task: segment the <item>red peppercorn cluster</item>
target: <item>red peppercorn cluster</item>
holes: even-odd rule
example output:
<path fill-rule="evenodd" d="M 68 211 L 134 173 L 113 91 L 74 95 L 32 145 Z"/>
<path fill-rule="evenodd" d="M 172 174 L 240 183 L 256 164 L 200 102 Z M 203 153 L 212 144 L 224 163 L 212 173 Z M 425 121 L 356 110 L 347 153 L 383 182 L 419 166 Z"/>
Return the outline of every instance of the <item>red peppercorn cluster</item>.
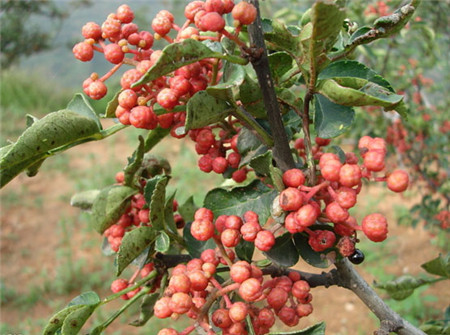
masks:
<path fill-rule="evenodd" d="M 195 219 L 192 223 L 190 230 L 193 237 L 200 241 L 205 241 L 212 238 L 218 243 L 228 248 L 236 247 L 242 239 L 246 241 L 254 243 L 256 248 L 262 251 L 269 251 L 275 243 L 275 238 L 273 233 L 269 230 L 263 229 L 259 222 L 258 215 L 252 211 L 247 211 L 242 218 L 236 215 L 221 215 L 214 220 L 214 216 L 211 210 L 205 208 L 201 208 L 195 212 Z"/>
<path fill-rule="evenodd" d="M 154 263 L 147 263 L 129 280 L 124 279 L 120 278 L 117 279 L 112 282 L 110 288 L 113 293 L 117 293 L 126 289 L 129 287 L 133 286 L 134 277 L 139 274 L 143 278 L 149 275 L 154 269 Z M 124 301 L 132 298 L 141 290 L 141 287 L 137 287 L 137 288 L 133 290 L 122 295 L 121 297 Z"/>
<path fill-rule="evenodd" d="M 204 1 L 193 1 L 187 4 L 184 12 L 186 20 L 181 27 L 176 24 L 173 14 L 166 10 L 159 11 L 151 23 L 153 34 L 147 30 L 142 30 L 133 22 L 134 14 L 130 7 L 126 5 L 120 6 L 115 13 L 111 13 L 101 25 L 89 21 L 82 29 L 84 41 L 76 44 L 73 49 L 74 56 L 84 62 L 92 60 L 96 51 L 103 54 L 106 60 L 115 66 L 101 78 L 94 72 L 83 84 L 83 91 L 93 99 L 101 99 L 107 94 L 107 88 L 104 82 L 124 64 L 133 66 L 123 74 L 120 81 L 122 89 L 118 96 L 118 105 L 114 113 L 122 124 L 150 130 L 158 126 L 165 129 L 171 129 L 171 135 L 177 138 L 186 136 L 184 129 L 186 114 L 182 107 L 174 111 L 175 107 L 185 105 L 194 94 L 205 89 L 210 85 L 215 85 L 221 77 L 220 69 L 223 63 L 218 59 L 204 59 L 182 67 L 167 75 L 163 76 L 143 85 L 133 86 L 160 58 L 162 51 L 152 49 L 154 39 L 164 39 L 171 43 L 180 42 L 187 39 L 220 41 L 223 35 L 239 44 L 244 44 L 238 37 L 242 25 L 248 25 L 256 19 L 256 8 L 245 1 L 235 5 L 233 0 L 208 0 Z M 230 175 L 238 184 L 246 179 L 248 168 L 239 168 L 240 156 L 236 147 L 236 138 L 232 138 L 239 129 L 234 128 L 234 134 L 224 130 L 215 135 L 211 126 L 190 131 L 189 135 L 196 143 L 196 150 L 201 157 L 198 162 L 201 171 L 223 173 L 231 167 Z M 223 16 L 229 13 L 235 21 L 236 33 L 232 35 L 225 28 L 225 20 Z M 166 111 L 155 112 L 155 103 Z M 236 121 L 229 120 L 231 129 Z M 226 156 L 226 151 L 230 148 L 234 150 Z"/>
<path fill-rule="evenodd" d="M 383 138 L 373 138 L 365 136 L 360 139 L 358 146 L 363 163 L 358 165 L 358 156 L 353 153 L 346 153 L 344 163 L 335 153 L 322 153 L 321 147 L 328 145 L 331 141 L 319 138 L 315 140 L 317 146 L 313 147 L 314 158 L 318 160 L 318 169 L 320 173 L 315 186 L 304 186 L 305 177 L 302 171 L 298 169 L 287 170 L 283 176 L 283 181 L 286 187 L 280 194 L 278 199 L 280 207 L 288 213 L 285 219 L 285 227 L 291 234 L 306 232 L 309 236 L 309 244 L 313 250 L 320 252 L 332 247 L 337 246 L 342 255 L 347 257 L 353 254 L 357 230 L 362 230 L 369 239 L 376 242 L 383 241 L 387 236 L 387 220 L 382 214 L 374 213 L 367 216 L 362 220 L 362 226 L 358 225 L 356 219 L 349 214 L 349 209 L 355 206 L 362 187 L 362 179 L 378 181 L 386 181 L 389 189 L 395 192 L 402 192 L 407 189 L 409 182 L 408 174 L 402 170 L 396 170 L 383 177 L 375 177 L 375 173 L 383 171 L 385 167 L 386 143 Z M 313 230 L 312 226 L 316 223 L 333 223 L 333 229 L 327 230 Z M 305 156 L 303 140 L 296 140 L 295 147 L 301 156 Z"/>
<path fill-rule="evenodd" d="M 139 193 L 132 196 L 130 206 L 126 209 L 125 213 L 121 215 L 117 222 L 104 231 L 103 235 L 107 238 L 109 244 L 114 252 L 118 252 L 124 235 L 127 232 L 139 226 L 151 226 L 150 216 L 150 212 L 143 193 L 143 188 L 145 185 L 145 180 L 141 179 L 141 188 Z M 184 228 L 184 220 L 178 212 L 177 214 L 178 206 L 178 202 L 174 199 L 173 209 L 175 222 L 178 228 Z M 122 184 L 124 180 L 124 176 L 123 172 L 116 173 L 116 179 L 117 183 Z"/>
<path fill-rule="evenodd" d="M 258 267 L 245 261 L 237 261 L 230 267 L 230 276 L 232 280 L 228 285 L 222 285 L 213 277 L 220 262 L 220 253 L 212 249 L 207 249 L 201 254 L 201 258 L 194 259 L 185 264 L 179 264 L 172 271 L 168 285 L 162 298 L 157 301 L 154 307 L 155 316 L 159 318 L 166 318 L 171 317 L 176 319 L 179 315 L 184 314 L 193 319 L 210 334 L 216 334 L 212 329 L 212 325 L 221 329 L 223 334 L 249 334 L 245 320 L 249 315 L 255 334 L 268 334 L 277 317 L 285 324 L 292 327 L 298 324 L 300 318 L 307 316 L 312 312 L 310 286 L 306 281 L 302 280 L 300 274 L 294 271 L 285 276 L 274 278 L 264 278 L 263 273 Z M 208 317 L 208 310 L 212 302 L 217 299 L 222 300 L 221 307 Z M 188 327 L 185 331 L 178 333 L 170 328 L 162 329 L 159 334 L 187 334 L 194 328 Z M 230 297 L 232 292 L 237 292 L 243 301 L 232 301 Z"/>

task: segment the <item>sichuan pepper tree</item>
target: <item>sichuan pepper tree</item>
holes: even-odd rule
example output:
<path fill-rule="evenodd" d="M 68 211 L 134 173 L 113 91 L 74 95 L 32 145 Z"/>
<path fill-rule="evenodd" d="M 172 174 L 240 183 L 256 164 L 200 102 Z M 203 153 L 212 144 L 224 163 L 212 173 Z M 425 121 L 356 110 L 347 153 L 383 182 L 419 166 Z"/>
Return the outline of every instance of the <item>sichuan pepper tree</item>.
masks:
<path fill-rule="evenodd" d="M 151 317 L 176 319 L 185 313 L 192 321 L 182 332 L 171 328 L 160 329 L 157 334 L 268 334 L 277 319 L 295 331 L 288 334 L 325 334 L 325 323 L 320 323 L 303 330 L 295 330 L 300 319 L 313 313 L 313 287 L 337 285 L 353 291 L 381 321 L 377 333 L 424 334 L 391 310 L 352 267 L 364 261 L 364 253 L 356 247 L 362 233 L 374 243 L 388 238 L 388 224 L 384 214 L 376 212 L 359 219 L 349 214 L 366 182 L 384 183 L 389 190 L 400 193 L 408 188 L 410 176 L 402 169 L 385 169 L 386 141 L 379 137 L 361 136 L 356 152 L 345 152 L 337 146 L 330 146 L 332 139 L 349 131 L 354 121 L 356 106 L 378 106 L 406 118 L 407 114 L 403 99 L 386 80 L 360 62 L 351 59 L 359 46 L 398 33 L 411 17 L 420 1 L 404 5 L 389 16 L 378 17 L 371 26 L 358 28 L 346 15 L 344 1 L 318 1 L 303 15 L 300 26 L 287 26 L 279 21 L 259 18 L 258 1 L 207 0 L 190 2 L 185 7 L 184 22 L 166 10 L 160 11 L 144 30 L 133 23 L 134 13 L 128 5 L 122 5 L 101 24 L 90 22 L 82 27 L 83 41 L 74 46 L 73 53 L 78 60 L 88 62 L 97 54 L 112 64 L 111 71 L 102 75 L 93 72 L 82 84 L 84 93 L 91 99 L 103 99 L 108 89 L 106 83 L 121 67 L 130 66 L 120 77 L 121 88 L 103 113 L 95 113 L 85 96 L 78 93 L 64 110 L 52 113 L 39 120 L 30 116 L 27 129 L 17 141 L 1 150 L 2 187 L 22 171 L 34 176 L 47 157 L 81 143 L 103 139 L 127 127 L 147 129 L 123 170 L 116 174 L 116 184 L 103 189 L 83 192 L 72 197 L 72 204 L 92 213 L 93 228 L 104 237 L 103 251 L 115 255 L 116 277 L 128 267 L 136 267 L 133 277 L 111 280 L 112 295 L 101 300 L 95 292 L 82 293 L 51 318 L 43 334 L 77 334 L 94 311 L 117 298 L 125 300 L 123 306 L 105 321 L 91 329 L 89 334 L 101 334 L 125 309 L 140 301 L 141 313 L 131 325 L 144 326 Z M 169 163 L 148 153 L 167 136 L 194 141 L 198 159 L 198 168 L 206 173 L 214 172 L 234 181 L 234 187 L 214 188 L 207 194 L 201 207 L 197 207 L 192 198 L 180 205 L 166 189 L 172 175 Z M 319 275 L 292 269 L 301 258 L 314 266 L 332 269 Z M 446 277 L 445 259 L 439 258 L 423 266 L 431 273 Z M 391 284 L 393 292 L 412 291 L 422 283 L 411 281 Z M 103 130 L 99 117 L 118 119 L 112 127 Z M 161 50 L 153 49 L 154 40 L 165 40 L 168 44 Z M 266 257 L 261 261 L 253 260 L 256 248 Z"/>

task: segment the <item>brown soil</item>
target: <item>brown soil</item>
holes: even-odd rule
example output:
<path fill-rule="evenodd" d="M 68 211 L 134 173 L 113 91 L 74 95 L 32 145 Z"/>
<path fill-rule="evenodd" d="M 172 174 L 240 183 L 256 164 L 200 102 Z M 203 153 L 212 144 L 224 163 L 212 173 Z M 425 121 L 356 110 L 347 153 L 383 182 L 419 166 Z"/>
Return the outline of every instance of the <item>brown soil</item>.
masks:
<path fill-rule="evenodd" d="M 3 204 L 1 210 L 1 234 L 0 238 L 1 264 L 1 279 L 6 287 L 20 293 L 26 293 L 31 286 L 41 285 L 43 272 L 50 278 L 54 278 L 57 265 L 61 260 L 57 256 L 58 249 L 64 246 L 61 238 L 55 238 L 55 232 L 59 232 L 58 221 L 62 218 L 78 217 L 79 211 L 69 205 L 68 197 L 75 192 L 74 184 L 67 176 L 67 171 L 46 171 L 45 164 L 42 171 L 33 179 L 21 174 L 1 191 L 2 200 L 7 193 L 22 191 L 17 203 Z M 377 327 L 377 323 L 369 311 L 352 292 L 337 287 L 313 289 L 314 314 L 300 321 L 299 329 L 320 321 L 327 321 L 327 334 L 371 334 Z M 384 272 L 397 275 L 422 273 L 419 265 L 437 256 L 440 250 L 430 243 L 431 235 L 421 227 L 414 229 L 390 224 L 390 238 L 386 243 L 395 261 L 384 268 Z M 122 157 L 124 164 L 126 157 L 133 151 L 119 137 L 113 145 L 109 145 L 109 140 L 77 147 L 64 154 L 69 161 L 69 169 L 88 169 L 94 164 L 106 164 L 110 156 Z M 7 325 L 8 332 L 23 333 L 23 318 L 34 320 L 49 318 L 57 309 L 62 307 L 80 291 L 77 291 L 62 297 L 49 294 L 46 299 L 59 301 L 57 306 L 39 301 L 28 310 L 24 310 L 10 303 L 1 307 L 1 322 Z M 87 264 L 84 274 L 88 276 L 91 271 L 99 271 L 100 264 L 97 259 L 101 257 L 99 247 L 77 247 L 87 240 L 94 240 L 98 246 L 102 240 L 95 232 L 86 232 L 86 229 L 73 229 L 70 236 L 70 244 L 74 259 L 85 259 Z M 439 301 L 433 303 L 433 308 L 443 310 L 450 299 L 450 292 L 445 282 L 441 282 L 428 289 L 426 293 L 439 297 Z M 380 212 L 386 213 L 390 222 L 394 222 L 393 204 L 406 201 L 397 196 L 387 193 L 379 207 Z M 373 187 L 366 191 L 366 195 L 375 196 L 384 190 Z M 303 263 L 297 266 L 305 271 L 322 272 Z M 374 280 L 373 276 L 364 273 L 364 263 L 359 267 L 369 284 Z M 135 332 L 133 327 L 121 327 L 127 335 Z M 40 333 L 41 328 L 30 326 L 30 334 Z M 174 145 L 175 151 L 169 155 L 175 155 L 178 147 Z M 87 159 L 94 154 L 95 160 Z M 41 203 L 35 202 L 38 197 Z M 360 199 L 364 199 L 365 195 L 361 195 Z"/>

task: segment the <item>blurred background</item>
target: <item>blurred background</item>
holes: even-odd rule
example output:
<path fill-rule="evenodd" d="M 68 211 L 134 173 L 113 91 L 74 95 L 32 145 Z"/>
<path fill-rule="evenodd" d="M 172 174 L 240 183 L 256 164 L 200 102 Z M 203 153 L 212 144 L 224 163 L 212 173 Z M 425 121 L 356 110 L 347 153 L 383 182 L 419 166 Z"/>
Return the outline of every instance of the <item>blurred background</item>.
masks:
<path fill-rule="evenodd" d="M 110 283 L 114 280 L 114 259 L 101 254 L 102 237 L 88 228 L 89 217 L 69 205 L 70 197 L 77 192 L 104 187 L 113 183 L 115 174 L 123 168 L 137 143 L 139 130 L 128 128 L 118 134 L 102 141 L 81 145 L 47 160 L 36 177 L 29 178 L 22 174 L 0 191 L 1 220 L 0 245 L 0 334 L 18 333 L 26 335 L 40 333 L 50 316 L 83 291 L 97 291 L 101 297 L 108 296 Z M 124 1 L 111 0 L 105 1 L 81 0 L 13 1 L 1 0 L 0 19 L 1 48 L 0 101 L 0 147 L 16 140 L 26 127 L 26 115 L 31 114 L 39 118 L 52 111 L 63 109 L 76 91 L 81 93 L 81 84 L 93 71 L 103 75 L 112 66 L 99 56 L 89 63 L 80 63 L 72 55 L 72 46 L 82 40 L 81 27 L 88 21 L 100 23 Z M 408 129 L 410 140 L 423 133 L 430 150 L 441 155 L 434 160 L 441 178 L 448 179 L 448 166 L 442 167 L 441 160 L 448 160 L 448 130 L 439 131 L 448 118 L 449 60 L 449 0 L 424 1 L 411 25 L 397 36 L 358 50 L 358 59 L 388 78 L 394 87 L 403 91 L 413 105 Z M 434 191 L 418 176 L 416 186 L 400 197 L 377 186 L 366 187 L 356 214 L 357 218 L 376 210 L 385 213 L 390 223 L 390 238 L 380 245 L 363 239 L 360 247 L 366 255 L 366 260 L 359 268 L 367 280 L 383 282 L 403 274 L 421 274 L 420 264 L 448 251 L 448 227 L 440 220 L 433 219 L 446 204 L 436 201 L 445 190 L 439 187 Z M 376 328 L 376 320 L 352 293 L 339 288 L 313 289 L 315 313 L 300 322 L 299 329 L 323 320 L 327 322 L 327 334 L 367 334 Z M 198 206 L 207 191 L 223 182 L 220 176 L 202 173 L 196 168 L 197 156 L 189 140 L 167 139 L 153 152 L 168 159 L 174 169 L 170 190 L 177 189 L 177 200 L 182 204 L 192 193 Z M 405 301 L 387 300 L 390 306 L 414 324 L 419 325 L 428 319 L 442 319 L 450 298 L 450 292 L 443 282 L 430 287 L 422 287 Z M 150 29 L 150 22 L 159 10 L 168 9 L 174 13 L 177 23 L 182 23 L 184 7 L 188 1 L 152 0 L 127 2 L 135 12 L 135 22 L 143 29 Z M 381 117 L 380 110 L 362 109 L 357 114 L 356 126 L 349 140 L 336 139 L 350 149 L 360 135 L 383 136 L 392 124 L 392 119 Z M 361 26 L 372 23 L 376 17 L 391 13 L 402 1 L 352 1 L 348 15 Z M 263 14 L 278 18 L 289 24 L 297 24 L 303 13 L 314 1 L 262 1 Z M 107 330 L 107 334 L 146 334 L 174 321 L 152 321 L 141 329 L 126 325 L 137 317 L 137 306 L 123 315 Z M 120 300 L 95 314 L 88 322 L 88 328 L 104 320 L 121 304 Z M 109 95 L 101 101 L 92 102 L 97 112 L 102 113 L 115 90 L 120 76 L 116 76 L 116 81 L 108 80 Z M 394 146 L 391 150 L 391 158 L 394 163 L 400 157 Z M 298 269 L 319 272 L 300 261 Z M 421 101 L 413 101 L 415 91 L 420 93 Z M 182 319 L 177 324 L 181 330 L 187 321 Z M 428 209 L 413 211 L 414 206 Z"/>

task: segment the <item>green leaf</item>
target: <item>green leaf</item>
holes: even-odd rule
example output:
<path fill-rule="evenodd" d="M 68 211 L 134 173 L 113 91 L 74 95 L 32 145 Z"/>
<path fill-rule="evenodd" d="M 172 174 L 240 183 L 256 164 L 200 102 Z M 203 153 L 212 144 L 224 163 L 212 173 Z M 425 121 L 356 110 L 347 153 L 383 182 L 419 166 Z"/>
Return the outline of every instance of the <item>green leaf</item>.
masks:
<path fill-rule="evenodd" d="M 154 309 L 153 308 L 155 304 L 159 297 L 159 293 L 153 293 L 149 295 L 146 295 L 142 300 L 142 302 L 140 306 L 140 314 L 139 319 L 136 320 L 130 323 L 130 325 L 135 326 L 142 326 L 146 324 L 148 320 L 152 317 L 154 313 Z"/>
<path fill-rule="evenodd" d="M 298 27 L 291 26 L 287 27 L 285 24 L 278 20 L 262 19 L 262 27 L 266 43 L 270 49 L 279 50 L 285 51 L 293 55 L 298 55 L 299 50 L 298 35 L 300 31 Z"/>
<path fill-rule="evenodd" d="M 272 332 L 268 334 L 270 335 L 325 335 L 325 330 L 326 326 L 324 322 L 322 322 L 306 328 L 302 330 L 298 330 L 290 332 Z"/>
<path fill-rule="evenodd" d="M 269 150 L 266 146 L 262 144 L 260 139 L 252 132 L 246 128 L 242 128 L 238 136 L 237 145 L 239 152 L 241 155 L 240 167 L 248 164 L 256 157 L 264 154 Z"/>
<path fill-rule="evenodd" d="M 136 86 L 152 81 L 160 77 L 168 74 L 181 67 L 198 61 L 205 58 L 216 58 L 221 55 L 221 54 L 207 47 L 204 43 L 191 39 L 187 39 L 177 43 L 172 43 L 168 45 L 162 50 L 162 54 L 158 60 L 139 81 L 133 85 Z"/>
<path fill-rule="evenodd" d="M 249 113 L 256 118 L 262 119 L 266 118 L 266 112 L 260 87 L 258 82 L 253 79 L 246 73 L 244 82 L 240 85 L 239 90 L 239 99 L 244 106 L 245 110 Z"/>
<path fill-rule="evenodd" d="M 72 196 L 70 201 L 70 205 L 87 211 L 91 210 L 94 202 L 97 197 L 100 193 L 100 190 L 90 190 L 88 191 L 80 192 Z"/>
<path fill-rule="evenodd" d="M 234 95 L 237 94 L 238 88 L 243 82 L 245 77 L 245 72 L 242 66 L 234 64 L 227 63 L 223 76 L 224 82 L 218 84 L 213 86 L 208 86 L 206 90 L 207 93 L 212 96 L 224 100 L 229 100 L 233 99 Z"/>
<path fill-rule="evenodd" d="M 235 109 L 226 102 L 226 101 L 211 95 L 205 91 L 199 91 L 191 98 L 189 100 L 187 104 L 186 124 L 185 126 L 186 130 L 201 128 L 208 125 L 216 123 L 221 121 Z"/>
<path fill-rule="evenodd" d="M 92 107 L 90 103 L 83 94 L 79 93 L 75 94 L 72 100 L 68 103 L 67 108 L 67 109 L 75 112 L 80 115 L 84 116 L 91 119 L 97 123 L 98 129 L 102 130 L 102 126 L 100 121 L 97 115 Z"/>
<path fill-rule="evenodd" d="M 119 96 L 122 91 L 123 90 L 119 90 L 114 96 L 108 103 L 104 114 L 100 114 L 101 117 L 108 118 L 114 118 L 116 117 L 115 112 L 118 106 L 119 106 L 118 99 Z"/>
<path fill-rule="evenodd" d="M 92 291 L 88 291 L 81 294 L 73 299 L 69 302 L 68 307 L 78 305 L 96 305 L 100 302 L 100 298 L 97 293 L 96 293 Z"/>
<path fill-rule="evenodd" d="M 178 211 L 183 218 L 186 222 L 194 220 L 194 216 L 196 211 L 199 207 L 195 205 L 194 198 L 193 196 L 190 196 L 183 204 L 178 207 Z"/>
<path fill-rule="evenodd" d="M 284 126 L 289 140 L 292 140 L 293 136 L 298 133 L 302 130 L 302 121 L 301 117 L 294 111 L 292 110 L 282 116 Z"/>
<path fill-rule="evenodd" d="M 270 68 L 273 79 L 277 87 L 279 85 L 284 74 L 291 70 L 293 66 L 293 59 L 288 53 L 284 52 L 275 52 L 268 56 Z"/>
<path fill-rule="evenodd" d="M 166 136 L 170 133 L 170 129 L 165 129 L 158 126 L 158 127 L 154 129 L 149 132 L 146 139 L 145 140 L 145 144 L 144 151 L 147 152 L 151 150 L 154 147 Z"/>
<path fill-rule="evenodd" d="M 34 122 L 30 127 L 26 129 L 15 143 L 9 147 L 9 151 L 3 155 L 0 164 L 1 179 L 0 186 L 2 187 L 10 181 L 21 172 L 61 150 L 65 150 L 72 146 L 88 141 L 102 138 L 101 130 L 96 120 L 71 110 L 63 110 L 51 113 L 39 120 Z"/>
<path fill-rule="evenodd" d="M 354 121 L 355 113 L 353 108 L 336 104 L 320 94 L 315 94 L 315 111 L 314 124 L 317 135 L 322 138 L 333 138 L 339 136 L 350 128 Z"/>
<path fill-rule="evenodd" d="M 236 253 L 237 257 L 241 260 L 244 260 L 250 263 L 252 262 L 253 255 L 255 248 L 255 247 L 254 243 L 243 240 L 241 240 L 235 248 Z"/>
<path fill-rule="evenodd" d="M 448 255 L 441 255 L 433 260 L 430 261 L 421 265 L 421 267 L 427 271 L 428 273 L 448 278 L 450 278 L 450 253 L 446 254 Z"/>
<path fill-rule="evenodd" d="M 150 209 L 150 220 L 153 227 L 156 231 L 164 230 L 165 226 L 165 215 L 164 211 L 165 207 L 165 192 L 168 181 L 168 176 L 157 175 L 148 181 L 144 189 L 144 196 Z"/>
<path fill-rule="evenodd" d="M 157 237 L 155 243 L 155 250 L 159 252 L 164 253 L 168 251 L 170 247 L 170 239 L 168 235 L 163 231 L 161 231 Z"/>
<path fill-rule="evenodd" d="M 173 204 L 175 197 L 175 193 L 177 192 L 175 192 L 167 199 L 164 212 L 164 218 L 165 230 L 169 233 L 177 234 L 177 229 L 176 224 L 174 219 L 173 208 Z"/>
<path fill-rule="evenodd" d="M 269 259 L 283 266 L 290 267 L 296 264 L 299 259 L 299 255 L 295 245 L 294 244 L 292 238 L 292 234 L 286 233 L 276 238 L 275 243 L 271 250 L 264 253 Z"/>
<path fill-rule="evenodd" d="M 101 190 L 100 192 L 94 201 L 92 207 L 92 219 L 91 225 L 98 233 L 103 234 L 104 231 L 112 225 L 115 224 L 120 217 L 126 210 L 129 205 L 131 196 L 132 196 L 138 192 L 137 190 L 126 186 L 116 185 L 112 185 Z"/>
<path fill-rule="evenodd" d="M 341 77 L 351 77 L 364 79 L 368 81 L 379 85 L 386 88 L 392 92 L 395 92 L 389 82 L 379 75 L 374 71 L 363 64 L 359 62 L 351 60 L 343 60 L 341 61 L 333 62 L 320 72 L 318 76 L 319 80 L 327 79 L 331 79 Z"/>
<path fill-rule="evenodd" d="M 125 234 L 122 241 L 119 251 L 117 255 L 116 270 L 116 275 L 119 276 L 126 267 L 146 249 L 149 245 L 153 243 L 156 237 L 156 231 L 151 227 L 145 226 L 141 226 L 130 231 Z"/>
<path fill-rule="evenodd" d="M 98 305 L 98 304 L 95 305 L 87 305 L 77 309 L 69 314 L 65 319 L 62 326 L 62 335 L 77 335 L 87 320 L 92 314 Z"/>
<path fill-rule="evenodd" d="M 56 334 L 57 331 L 61 329 L 62 326 L 64 321 L 69 314 L 78 309 L 84 307 L 81 305 L 75 305 L 73 306 L 67 307 L 53 315 L 48 322 L 44 329 L 42 333 L 42 335 L 52 335 Z"/>
<path fill-rule="evenodd" d="M 191 226 L 193 222 L 187 222 L 183 230 L 183 239 L 185 240 L 186 244 L 186 248 L 188 252 L 191 256 L 195 258 L 199 258 L 202 252 L 207 249 L 215 249 L 216 245 L 213 239 L 212 238 L 206 241 L 199 241 L 193 237 L 190 231 Z"/>
<path fill-rule="evenodd" d="M 358 78 L 336 78 L 322 80 L 318 83 L 317 92 L 323 95 L 336 104 L 347 106 L 367 106 L 369 105 L 385 107 L 389 110 L 394 109 L 402 100 L 404 96 L 398 95 L 383 87 L 367 80 Z"/>
<path fill-rule="evenodd" d="M 294 242 L 297 249 L 299 253 L 303 260 L 304 260 L 309 264 L 316 267 L 321 268 L 326 268 L 330 266 L 329 262 L 326 258 L 324 253 L 320 253 L 313 250 L 310 246 L 308 242 L 308 236 L 301 234 L 294 234 Z"/>
<path fill-rule="evenodd" d="M 259 221 L 263 226 L 270 215 L 270 208 L 273 200 L 277 195 L 278 192 L 268 187 L 258 180 L 256 180 L 246 186 L 242 187 L 237 187 L 230 189 L 217 188 L 210 191 L 206 196 L 204 202 L 204 206 L 212 211 L 216 217 L 223 214 L 243 216 L 244 213 L 250 210 L 259 214 Z"/>
<path fill-rule="evenodd" d="M 390 297 L 396 300 L 403 300 L 412 295 L 415 289 L 422 286 L 430 284 L 436 281 L 436 279 L 430 278 L 419 279 L 409 275 L 405 275 L 395 279 L 384 283 L 374 283 L 374 287 L 385 290 L 388 293 Z"/>
<path fill-rule="evenodd" d="M 264 154 L 253 157 L 251 161 L 250 162 L 249 166 L 254 169 L 254 170 L 257 175 L 266 176 L 270 176 L 270 166 L 272 166 L 272 152 L 267 150 Z"/>

